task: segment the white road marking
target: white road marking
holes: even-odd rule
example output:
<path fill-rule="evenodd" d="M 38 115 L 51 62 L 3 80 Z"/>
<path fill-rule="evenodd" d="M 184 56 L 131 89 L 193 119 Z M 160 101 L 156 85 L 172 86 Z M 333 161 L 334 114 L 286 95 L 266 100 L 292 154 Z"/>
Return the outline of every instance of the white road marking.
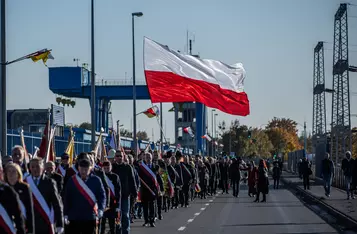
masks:
<path fill-rule="evenodd" d="M 182 231 L 185 230 L 186 227 L 182 226 L 184 227 L 180 227 L 178 230 L 178 231 Z"/>
<path fill-rule="evenodd" d="M 209 203 L 204 204 L 207 206 L 209 206 Z"/>
<path fill-rule="evenodd" d="M 197 216 L 201 214 L 200 213 L 196 213 L 193 215 Z"/>
<path fill-rule="evenodd" d="M 189 223 L 193 221 L 195 219 L 189 219 L 188 222 Z"/>
<path fill-rule="evenodd" d="M 213 200 L 209 200 L 209 202 L 213 202 Z"/>
<path fill-rule="evenodd" d="M 204 206 L 203 208 L 201 208 L 202 211 L 206 209 Z"/>

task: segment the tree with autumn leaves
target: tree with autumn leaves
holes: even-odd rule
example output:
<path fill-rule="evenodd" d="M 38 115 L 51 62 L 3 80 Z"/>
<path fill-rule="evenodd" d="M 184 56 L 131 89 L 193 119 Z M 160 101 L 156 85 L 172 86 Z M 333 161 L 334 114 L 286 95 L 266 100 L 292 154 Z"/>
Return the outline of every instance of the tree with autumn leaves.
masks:
<path fill-rule="evenodd" d="M 304 148 L 303 145 L 299 142 L 299 138 L 297 134 L 297 123 L 291 119 L 283 118 L 273 118 L 264 129 L 260 128 L 253 128 L 240 124 L 239 120 L 232 121 L 230 128 L 226 129 L 225 122 L 220 123 L 219 126 L 221 138 L 221 142 L 224 146 L 223 151 L 228 152 L 234 152 L 237 154 L 235 155 L 252 157 L 257 156 L 267 158 L 281 153 L 286 156 L 288 152 L 290 152 Z"/>

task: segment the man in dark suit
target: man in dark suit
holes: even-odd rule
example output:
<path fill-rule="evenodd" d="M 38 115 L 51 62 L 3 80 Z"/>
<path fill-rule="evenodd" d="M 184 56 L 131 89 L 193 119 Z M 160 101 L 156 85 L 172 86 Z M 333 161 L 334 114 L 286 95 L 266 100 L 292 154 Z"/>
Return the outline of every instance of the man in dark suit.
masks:
<path fill-rule="evenodd" d="M 36 205 L 34 210 L 35 224 L 35 229 L 34 233 L 39 234 L 54 234 L 55 230 L 53 229 L 54 225 L 56 228 L 56 232 L 61 234 L 64 230 L 63 225 L 63 209 L 61 200 L 57 190 L 56 182 L 52 179 L 48 177 L 44 174 L 44 166 L 42 158 L 33 158 L 30 162 L 30 170 L 31 174 L 26 178 L 26 181 L 30 186 L 32 192 L 34 203 L 40 204 L 37 207 Z M 52 214 L 51 210 L 53 210 L 54 215 L 54 219 L 52 219 Z"/>
<path fill-rule="evenodd" d="M 1 215 L 0 218 L 1 222 L 0 223 L 0 232 L 1 234 L 3 229 L 6 233 L 12 233 L 11 231 L 18 234 L 25 234 L 25 229 L 23 216 L 22 216 L 20 207 L 19 202 L 19 198 L 15 191 L 9 186 L 4 183 L 0 181 L 0 211 Z M 12 221 L 12 217 L 14 217 L 15 226 L 13 225 L 9 227 L 8 225 L 7 227 L 5 220 L 9 220 Z"/>
<path fill-rule="evenodd" d="M 106 219 L 108 219 L 108 221 L 110 229 L 110 233 L 113 234 L 115 233 L 116 225 L 117 222 L 120 222 L 120 212 L 121 192 L 120 181 L 119 176 L 113 173 L 112 172 L 112 166 L 110 162 L 105 160 L 102 164 L 103 169 L 107 178 L 107 180 L 110 190 L 110 196 L 111 196 L 109 209 L 106 211 L 104 213 L 101 226 L 101 233 L 104 234 L 105 232 L 105 227 Z"/>
<path fill-rule="evenodd" d="M 50 161 L 46 163 L 45 166 L 46 175 L 50 178 L 54 180 L 56 182 L 58 194 L 63 195 L 63 176 L 60 174 L 55 172 L 56 167 L 54 162 Z"/>
<path fill-rule="evenodd" d="M 102 218 L 106 205 L 106 196 L 104 188 L 100 178 L 92 173 L 91 170 L 94 165 L 87 159 L 80 159 L 77 164 L 79 173 L 70 178 L 66 186 L 64 198 L 64 206 L 65 220 L 69 222 L 68 228 L 65 233 L 88 234 L 92 234 L 97 233 L 97 221 Z"/>
<path fill-rule="evenodd" d="M 157 185 L 157 180 L 155 172 L 155 166 L 152 162 L 152 156 L 150 153 L 146 153 L 145 157 L 145 161 L 140 165 L 138 173 L 142 181 L 141 186 L 141 200 L 143 208 L 144 218 L 145 222 L 142 226 L 146 226 L 150 224 L 151 227 L 155 227 L 155 206 L 154 202 L 155 202 L 158 196 L 159 191 Z"/>

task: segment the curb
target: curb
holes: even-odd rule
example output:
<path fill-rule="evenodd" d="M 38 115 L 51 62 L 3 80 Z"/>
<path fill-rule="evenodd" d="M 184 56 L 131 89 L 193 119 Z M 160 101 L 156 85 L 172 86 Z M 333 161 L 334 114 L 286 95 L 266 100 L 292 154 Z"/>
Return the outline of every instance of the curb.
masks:
<path fill-rule="evenodd" d="M 288 181 L 283 178 L 281 178 L 282 182 L 287 186 L 287 189 L 293 189 L 299 194 L 303 194 L 304 198 L 308 198 L 310 202 L 312 202 L 320 206 L 320 208 L 324 210 L 330 215 L 337 219 L 338 225 L 343 226 L 348 229 L 353 230 L 357 230 L 357 220 L 348 215 L 345 214 L 330 205 L 325 202 L 320 198 L 308 192 L 301 188 L 295 183 Z"/>

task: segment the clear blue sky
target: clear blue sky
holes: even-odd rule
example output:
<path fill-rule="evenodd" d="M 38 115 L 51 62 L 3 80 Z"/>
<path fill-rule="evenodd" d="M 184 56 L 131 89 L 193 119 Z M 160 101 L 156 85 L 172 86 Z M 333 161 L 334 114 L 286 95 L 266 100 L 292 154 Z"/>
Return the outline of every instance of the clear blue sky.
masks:
<path fill-rule="evenodd" d="M 178 50 L 185 50 L 187 28 L 195 34 L 194 53 L 199 53 L 201 57 L 215 59 L 230 63 L 242 62 L 247 70 L 245 87 L 250 99 L 251 115 L 247 117 L 239 117 L 242 123 L 258 127 L 266 123 L 275 116 L 291 118 L 302 124 L 305 119 L 310 130 L 312 123 L 312 89 L 313 49 L 319 40 L 333 42 L 333 17 L 339 5 L 340 0 L 227 0 L 223 1 L 209 0 L 183 0 L 179 1 L 157 0 L 133 0 L 129 1 L 111 0 L 96 0 L 96 71 L 101 77 L 109 79 L 124 79 L 126 72 L 128 80 L 132 75 L 131 50 L 131 12 L 142 11 L 144 16 L 136 20 L 137 68 L 137 79 L 144 80 L 142 64 L 142 38 L 146 36 Z M 7 0 L 7 59 L 11 60 L 42 48 L 52 48 L 55 60 L 47 62 L 49 66 L 62 66 L 75 65 L 72 58 L 79 58 L 81 63 L 90 63 L 90 0 L 37 0 L 33 1 Z M 40 63 L 34 64 L 30 61 L 24 61 L 8 67 L 8 109 L 27 108 L 46 108 L 55 102 L 55 96 L 48 88 L 48 69 Z M 66 106 L 66 122 L 76 124 L 90 120 L 90 110 L 88 100 L 77 100 L 77 105 L 74 109 Z M 112 104 L 114 120 L 120 119 L 127 129 L 131 129 L 132 101 L 116 101 Z M 146 130 L 151 138 L 153 128 L 156 140 L 159 135 L 159 129 L 156 121 L 142 115 L 138 117 L 138 130 Z M 173 114 L 166 112 L 173 105 L 165 103 L 164 110 L 167 137 L 174 139 Z M 326 78 L 327 86 L 332 86 L 331 66 L 332 50 L 325 50 Z M 350 44 L 357 40 L 357 18 L 350 18 Z M 357 74 L 351 74 L 351 91 L 357 92 Z M 238 117 L 220 113 L 217 120 L 225 120 L 229 122 Z M 138 101 L 138 111 L 143 110 L 150 106 L 150 101 Z M 357 52 L 350 52 L 350 63 L 357 66 Z M 352 113 L 357 113 L 356 103 L 357 97 L 352 97 Z M 327 98 L 328 122 L 330 121 L 331 98 Z M 357 16 L 357 7 L 351 7 L 348 14 Z M 353 118 L 353 125 L 357 125 L 357 118 Z M 325 44 L 328 49 L 332 49 L 332 44 Z M 357 46 L 350 49 L 357 51 Z"/>

